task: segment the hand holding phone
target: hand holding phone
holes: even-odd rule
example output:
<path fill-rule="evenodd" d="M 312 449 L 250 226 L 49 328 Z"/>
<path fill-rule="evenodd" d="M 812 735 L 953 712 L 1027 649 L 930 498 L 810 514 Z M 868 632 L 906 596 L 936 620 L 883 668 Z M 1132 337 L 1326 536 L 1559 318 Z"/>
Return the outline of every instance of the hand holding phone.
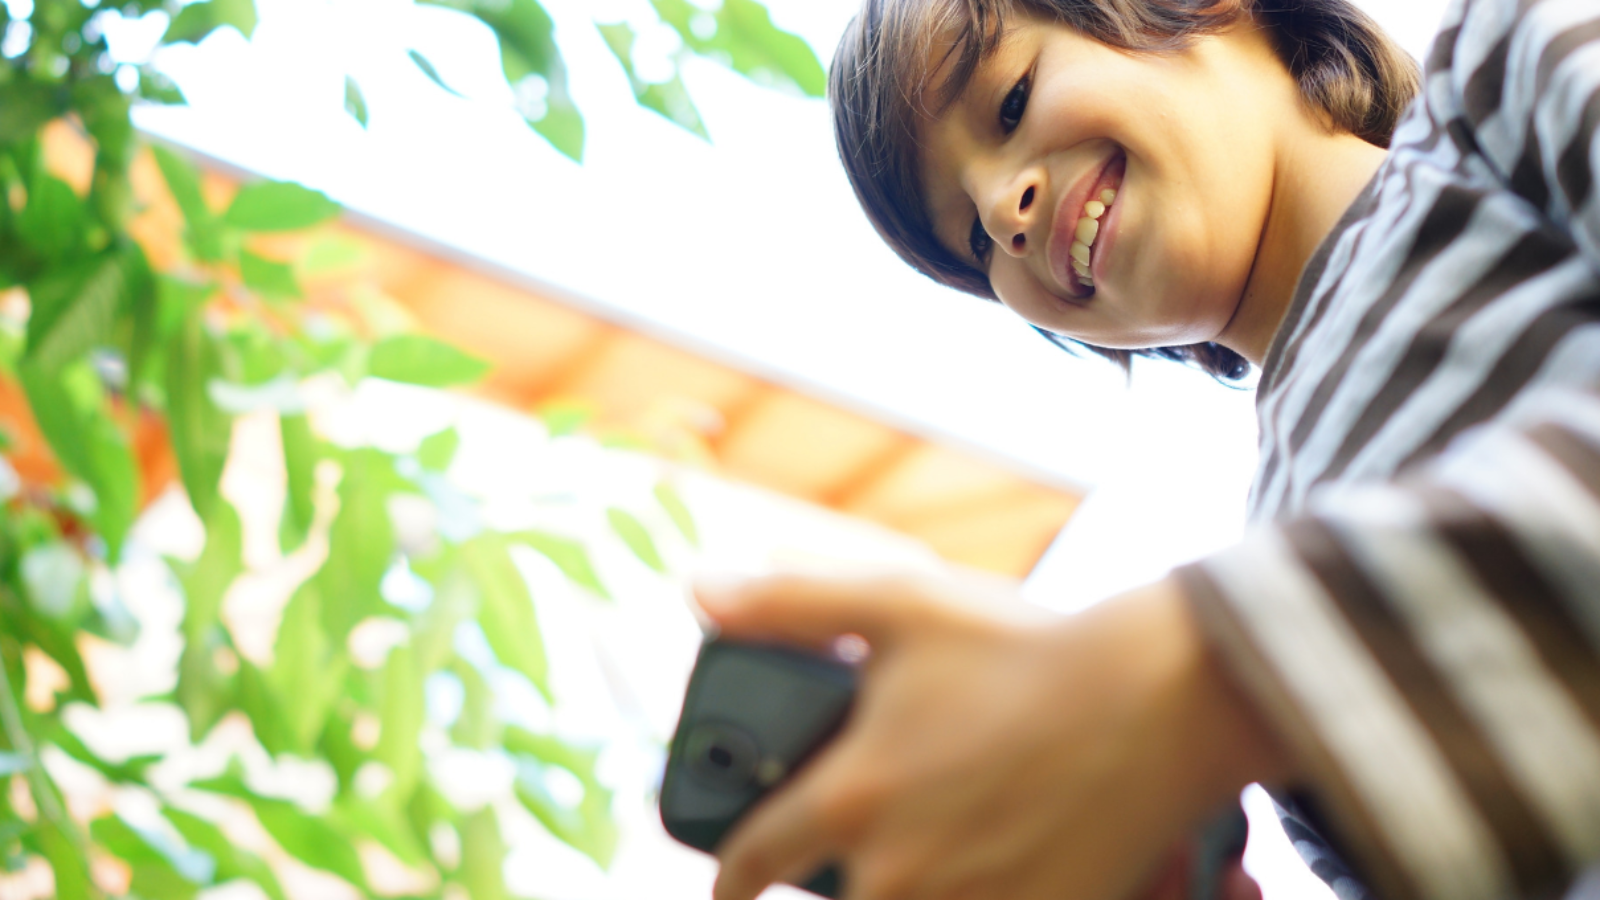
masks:
<path fill-rule="evenodd" d="M 660 797 L 661 818 L 669 835 L 690 846 L 712 853 L 747 811 L 800 767 L 842 727 L 856 692 L 855 667 L 829 657 L 785 647 L 713 639 L 703 645 L 689 684 L 679 724 L 672 742 Z M 822 896 L 837 897 L 840 889 L 839 871 L 830 865 L 800 886 Z"/>

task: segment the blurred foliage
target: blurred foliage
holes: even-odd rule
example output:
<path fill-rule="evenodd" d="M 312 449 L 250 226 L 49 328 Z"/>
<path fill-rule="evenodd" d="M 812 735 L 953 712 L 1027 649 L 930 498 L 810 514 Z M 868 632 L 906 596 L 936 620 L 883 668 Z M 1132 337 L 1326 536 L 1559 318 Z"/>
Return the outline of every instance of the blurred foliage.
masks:
<path fill-rule="evenodd" d="M 87 0 L 9 0 L 0 11 L 0 405 L 32 422 L 33 435 L 0 435 L 8 463 L 0 500 L 0 873 L 45 859 L 59 898 L 100 897 L 109 889 L 147 898 L 191 897 L 209 886 L 246 878 L 274 899 L 286 896 L 271 865 L 184 797 L 207 792 L 250 817 L 288 854 L 372 894 L 359 846 L 372 843 L 428 878 L 428 897 L 463 888 L 474 898 L 509 896 L 501 871 L 506 847 L 494 809 L 455 810 L 424 760 L 425 683 L 453 678 L 465 698 L 448 734 L 453 746 L 501 754 L 516 767 L 515 800 L 559 838 L 604 865 L 616 845 L 610 793 L 596 776 L 596 751 L 499 723 L 493 716 L 487 664 L 549 696 L 547 660 L 534 603 L 513 557 L 530 551 L 547 557 L 576 584 L 603 598 L 607 591 L 583 544 L 558 534 L 472 530 L 407 539 L 392 524 L 393 505 L 456 503 L 444 477 L 459 440 L 443 431 L 409 454 L 330 444 L 311 427 L 298 387 L 311 378 L 354 384 L 368 376 L 436 388 L 472 384 L 487 372 L 484 362 L 423 334 L 372 334 L 308 302 L 302 279 L 314 261 L 275 258 L 259 236 L 308 228 L 339 214 L 323 194 L 291 183 L 255 182 L 219 204 L 184 157 L 155 147 L 155 165 L 182 218 L 182 252 L 158 268 L 129 229 L 137 209 L 131 174 L 141 147 L 129 114 L 136 103 L 182 103 L 180 91 L 154 67 L 115 64 L 103 33 L 111 17 L 169 16 L 163 42 L 197 41 L 226 26 L 249 36 L 257 23 L 253 0 L 132 0 L 116 7 Z M 176 479 L 206 534 L 197 559 L 167 561 L 185 603 L 176 684 L 171 693 L 197 743 L 225 718 L 244 718 L 267 753 L 325 762 L 338 778 L 332 805 L 313 811 L 256 790 L 240 770 L 176 788 L 151 781 L 160 758 L 104 759 L 66 724 L 64 709 L 101 702 L 82 652 L 86 635 L 127 643 L 135 626 L 109 586 L 133 526 L 147 503 Z M 247 414 L 277 418 L 287 482 L 280 539 L 284 553 L 325 540 L 326 558 L 289 598 L 267 663 L 241 652 L 223 614 L 223 596 L 245 570 L 241 516 L 219 489 L 237 418 Z M 680 40 L 666 80 L 641 78 L 633 24 L 596 23 L 643 104 L 702 136 L 705 130 L 679 72 L 691 56 L 710 57 L 755 80 L 813 96 L 823 92 L 822 66 L 801 40 L 778 29 L 755 0 L 727 0 L 711 9 L 676 0 L 651 0 L 651 10 Z M 482 20 L 499 40 L 504 72 L 530 125 L 565 155 L 581 158 L 585 136 L 553 20 L 537 0 L 447 0 L 441 4 Z M 104 811 L 75 816 L 44 757 L 59 752 L 114 784 L 149 793 L 160 811 L 160 828 Z M 92 158 L 76 181 L 52 168 L 42 135 L 60 119 L 83 138 Z M 651 569 L 664 567 L 656 542 L 635 512 L 613 507 L 601 512 L 617 538 Z M 376 669 L 358 665 L 350 649 L 353 630 L 384 619 L 401 635 Z M 408 571 L 431 599 L 413 608 L 390 602 L 382 585 L 395 571 Z M 693 544 L 694 521 L 666 484 L 655 495 L 667 519 Z M 459 629 L 481 631 L 493 660 L 469 660 L 456 648 Z M 359 83 L 344 78 L 344 108 L 364 126 L 369 113 Z M 582 786 L 581 801 L 551 794 L 546 775 Z M 422 52 L 407 54 L 440 89 L 451 88 Z M 128 882 L 108 889 L 100 862 L 109 860 Z"/>
<path fill-rule="evenodd" d="M 119 165 L 125 167 L 133 142 L 127 112 L 134 101 L 179 105 L 185 101 L 179 88 L 152 64 L 118 63 L 110 54 L 105 32 L 119 20 L 165 15 L 169 22 L 160 44 L 198 43 L 220 28 L 232 28 L 249 39 L 259 22 L 253 0 L 130 0 L 119 5 L 106 0 L 12 0 L 0 8 L 0 145 L 28 135 L 46 122 L 71 112 L 79 114 L 108 157 L 104 172 L 110 183 L 100 192 L 107 203 L 127 200 L 113 194 Z M 774 25 L 766 7 L 756 0 L 648 0 L 654 21 L 593 22 L 626 73 L 638 103 L 704 137 L 705 127 L 682 78 L 682 65 L 694 56 L 711 59 L 763 85 L 813 97 L 824 95 L 826 82 L 823 66 L 805 40 Z M 585 145 L 584 119 L 574 100 L 556 23 L 539 0 L 415 0 L 422 4 L 450 9 L 480 21 L 494 33 L 500 52 L 502 69 L 520 115 L 557 150 L 581 161 Z M 369 122 L 368 104 L 358 79 L 350 72 L 343 81 L 344 108 L 364 128 Z M 655 57 L 643 64 L 635 56 L 640 28 L 674 36 L 676 44 L 663 52 L 662 41 L 655 41 Z M 405 54 L 439 89 L 456 93 L 422 51 L 408 47 Z M 22 8 L 27 15 L 13 20 L 13 11 Z"/>
<path fill-rule="evenodd" d="M 7 231 L 7 266 L 35 266 L 27 319 L 0 325 L 0 396 L 26 400 L 51 453 L 47 468 L 7 453 L 24 477 L 7 489 L 0 539 L 0 781 L 0 864 L 15 867 L 31 855 L 49 860 L 59 897 L 100 897 L 90 860 L 109 854 L 128 866 L 130 896 L 183 897 L 236 878 L 252 880 L 271 898 L 285 896 L 272 867 L 182 800 L 197 790 L 239 801 L 286 853 L 370 892 L 358 845 L 380 845 L 403 865 L 431 874 L 435 897 L 455 883 L 475 897 L 509 896 L 500 871 L 505 848 L 493 810 L 456 811 L 424 763 L 425 683 L 442 673 L 461 686 L 464 702 L 448 732 L 454 746 L 503 754 L 517 767 L 515 799 L 557 837 L 604 865 L 616 845 L 610 792 L 595 775 L 596 752 L 497 721 L 485 666 L 516 673 L 549 699 L 548 666 L 535 605 L 514 556 L 527 550 L 546 557 L 575 584 L 601 599 L 609 596 L 584 544 L 564 535 L 536 531 L 402 534 L 390 513 L 396 503 L 461 506 L 445 475 L 460 442 L 453 428 L 434 434 L 408 454 L 330 444 L 314 432 L 295 386 L 317 377 L 351 385 L 368 376 L 433 388 L 472 384 L 486 373 L 484 362 L 425 335 L 401 332 L 376 339 L 302 296 L 297 266 L 253 253 L 255 235 L 313 226 L 340 211 L 322 195 L 293 183 L 248 184 L 222 209 L 210 205 L 197 170 L 179 154 L 157 146 L 154 160 L 183 217 L 184 253 L 172 271 L 153 271 L 137 242 L 40 242 L 22 222 L 88 218 L 84 199 L 46 170 L 38 138 L 8 148 L 3 189 L 26 197 Z M 177 682 L 169 697 L 185 714 L 197 744 L 226 716 L 243 715 L 266 752 L 328 763 L 339 783 L 330 808 L 316 813 L 253 789 L 239 771 L 174 789 L 157 789 L 147 773 L 160 759 L 104 760 L 64 724 L 69 703 L 99 703 L 78 635 L 128 641 L 130 620 L 114 596 L 93 590 L 96 574 L 113 571 L 141 505 L 175 476 L 205 529 L 204 549 L 194 561 L 167 560 L 185 601 Z M 324 540 L 327 557 L 290 597 L 265 665 L 241 653 L 223 615 L 223 595 L 245 570 L 241 517 L 219 489 L 237 416 L 264 413 L 277 417 L 287 482 L 279 537 L 284 554 Z M 72 818 L 40 754 L 53 747 L 115 784 L 153 792 L 169 830 L 103 813 L 84 826 Z M 376 668 L 362 668 L 350 651 L 352 631 L 376 619 L 400 629 L 400 638 Z M 633 512 L 600 509 L 620 542 L 651 568 L 663 567 L 653 538 Z M 30 653 L 44 656 L 65 674 L 47 708 L 29 707 Z M 431 600 L 402 607 L 388 600 L 382 584 L 400 567 Z M 692 540 L 694 524 L 669 484 L 656 491 L 661 514 Z M 577 805 L 557 799 L 544 785 L 555 768 L 584 789 Z M 458 650 L 461 627 L 481 632 L 494 659 L 473 661 Z M 162 453 L 175 457 L 175 472 L 163 473 Z M 140 440 L 154 426 L 165 443 Z"/>

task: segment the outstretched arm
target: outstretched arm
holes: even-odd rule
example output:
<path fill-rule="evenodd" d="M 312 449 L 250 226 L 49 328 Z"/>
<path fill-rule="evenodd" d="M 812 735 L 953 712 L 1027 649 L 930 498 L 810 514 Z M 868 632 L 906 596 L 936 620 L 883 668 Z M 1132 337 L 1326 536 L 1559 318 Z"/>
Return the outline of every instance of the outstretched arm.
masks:
<path fill-rule="evenodd" d="M 861 634 L 872 648 L 858 704 L 844 731 L 796 780 L 755 811 L 724 847 L 715 900 L 749 900 L 774 881 L 801 879 L 825 860 L 843 860 L 847 898 L 965 898 L 1122 898 L 1148 880 L 1172 844 L 1253 781 L 1283 782 L 1291 771 L 1286 757 L 1211 657 L 1182 595 L 1171 581 L 1152 586 L 1069 619 L 1049 619 L 1008 597 L 946 581 L 900 579 L 826 580 L 790 576 L 699 590 L 701 603 L 728 635 L 822 646 L 841 634 Z"/>

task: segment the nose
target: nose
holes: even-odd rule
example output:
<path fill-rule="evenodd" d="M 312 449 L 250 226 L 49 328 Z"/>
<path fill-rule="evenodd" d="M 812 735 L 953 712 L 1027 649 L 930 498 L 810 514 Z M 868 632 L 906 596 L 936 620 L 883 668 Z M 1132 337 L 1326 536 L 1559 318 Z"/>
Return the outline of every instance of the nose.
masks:
<path fill-rule="evenodd" d="M 985 225 L 996 245 L 1015 257 L 1025 256 L 1028 252 L 1029 234 L 1037 220 L 1036 201 L 1042 194 L 1040 179 L 1031 173 L 1025 174 L 997 187 L 989 204 L 989 214 L 984 217 Z"/>

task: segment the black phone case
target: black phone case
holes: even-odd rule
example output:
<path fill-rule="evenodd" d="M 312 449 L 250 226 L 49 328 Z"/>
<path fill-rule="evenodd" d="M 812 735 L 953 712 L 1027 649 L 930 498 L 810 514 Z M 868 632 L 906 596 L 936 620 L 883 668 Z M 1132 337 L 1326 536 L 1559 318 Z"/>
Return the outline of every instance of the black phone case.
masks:
<path fill-rule="evenodd" d="M 819 655 L 780 646 L 713 640 L 703 645 L 690 680 L 680 720 L 671 745 L 660 797 L 660 813 L 667 832 L 682 843 L 710 853 L 752 806 L 804 764 L 842 725 L 855 695 L 856 673 L 851 666 Z M 799 886 L 830 899 L 840 894 L 840 874 L 836 866 L 827 866 Z"/>

